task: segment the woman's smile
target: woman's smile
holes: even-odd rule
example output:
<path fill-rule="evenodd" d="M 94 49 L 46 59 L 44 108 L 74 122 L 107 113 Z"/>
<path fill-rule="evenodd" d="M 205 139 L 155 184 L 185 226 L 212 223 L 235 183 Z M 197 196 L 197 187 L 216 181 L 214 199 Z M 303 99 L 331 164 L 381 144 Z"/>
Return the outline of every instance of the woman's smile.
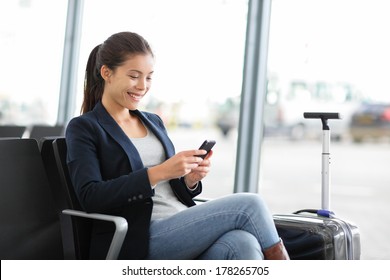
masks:
<path fill-rule="evenodd" d="M 143 98 L 144 94 L 136 94 L 131 92 L 127 92 L 128 96 L 133 100 L 137 102 L 138 102 Z"/>

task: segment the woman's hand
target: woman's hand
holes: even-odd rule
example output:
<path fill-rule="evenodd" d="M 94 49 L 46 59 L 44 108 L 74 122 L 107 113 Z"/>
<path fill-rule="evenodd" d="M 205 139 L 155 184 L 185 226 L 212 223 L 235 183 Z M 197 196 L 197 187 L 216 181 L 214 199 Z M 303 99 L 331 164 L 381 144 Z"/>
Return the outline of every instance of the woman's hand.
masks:
<path fill-rule="evenodd" d="M 189 150 L 180 152 L 170 158 L 161 164 L 148 169 L 149 180 L 152 186 L 161 181 L 168 180 L 175 178 L 179 178 L 187 175 L 185 179 L 189 187 L 193 186 L 200 180 L 205 177 L 209 170 L 210 165 L 210 161 L 207 159 L 211 156 L 212 152 L 208 154 L 206 158 L 202 159 L 199 155 L 205 155 L 207 151 L 203 150 Z"/>
<path fill-rule="evenodd" d="M 193 187 L 207 175 L 210 170 L 211 164 L 210 157 L 212 156 L 213 152 L 211 149 L 210 151 L 207 155 L 203 161 L 201 161 L 197 167 L 191 170 L 184 178 L 187 187 L 191 188 Z"/>

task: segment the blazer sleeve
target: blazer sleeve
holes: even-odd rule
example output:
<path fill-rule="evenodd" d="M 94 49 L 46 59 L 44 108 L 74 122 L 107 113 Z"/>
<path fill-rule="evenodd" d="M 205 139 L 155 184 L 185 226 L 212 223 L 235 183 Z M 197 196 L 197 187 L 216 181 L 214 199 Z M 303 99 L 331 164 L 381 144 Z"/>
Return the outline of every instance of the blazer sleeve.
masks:
<path fill-rule="evenodd" d="M 99 125 L 97 121 L 80 116 L 71 120 L 67 127 L 66 134 L 66 138 L 68 150 L 67 161 L 72 182 L 81 204 L 87 212 L 114 213 L 129 204 L 142 202 L 151 198 L 154 194 L 149 181 L 146 168 L 133 171 L 126 154 L 117 144 Z M 108 176 L 106 169 L 111 170 Z"/>

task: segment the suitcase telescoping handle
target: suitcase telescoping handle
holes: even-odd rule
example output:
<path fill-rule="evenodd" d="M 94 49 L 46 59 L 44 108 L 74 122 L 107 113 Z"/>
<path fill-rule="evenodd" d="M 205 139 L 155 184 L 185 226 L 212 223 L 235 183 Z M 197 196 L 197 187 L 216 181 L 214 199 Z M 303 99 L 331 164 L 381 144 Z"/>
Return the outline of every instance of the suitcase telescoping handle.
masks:
<path fill-rule="evenodd" d="M 324 216 L 331 216 L 335 214 L 330 211 L 330 171 L 329 167 L 330 163 L 330 129 L 328 123 L 328 119 L 341 119 L 340 115 L 339 113 L 311 112 L 304 112 L 304 118 L 309 119 L 320 119 L 322 123 L 323 136 L 322 153 L 322 193 L 321 198 L 322 202 L 322 209 L 318 211 L 318 214 Z"/>

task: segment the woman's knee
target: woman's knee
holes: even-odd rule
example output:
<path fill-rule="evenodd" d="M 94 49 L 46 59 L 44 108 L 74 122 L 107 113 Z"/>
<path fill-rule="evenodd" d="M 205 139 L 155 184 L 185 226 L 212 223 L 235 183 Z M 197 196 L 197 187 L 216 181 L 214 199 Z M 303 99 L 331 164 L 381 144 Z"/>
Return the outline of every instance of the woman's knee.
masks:
<path fill-rule="evenodd" d="M 255 237 L 251 233 L 241 230 L 233 230 L 226 233 L 222 236 L 209 248 L 208 252 L 204 256 L 204 258 L 213 259 L 234 259 L 238 260 L 253 259 L 263 259 L 263 254 L 259 243 Z"/>
<path fill-rule="evenodd" d="M 251 209 L 256 211 L 256 212 L 268 214 L 270 213 L 267 204 L 259 194 L 251 193 L 236 193 L 238 194 L 234 194 L 240 202 L 241 203 L 247 206 L 248 209 Z"/>

